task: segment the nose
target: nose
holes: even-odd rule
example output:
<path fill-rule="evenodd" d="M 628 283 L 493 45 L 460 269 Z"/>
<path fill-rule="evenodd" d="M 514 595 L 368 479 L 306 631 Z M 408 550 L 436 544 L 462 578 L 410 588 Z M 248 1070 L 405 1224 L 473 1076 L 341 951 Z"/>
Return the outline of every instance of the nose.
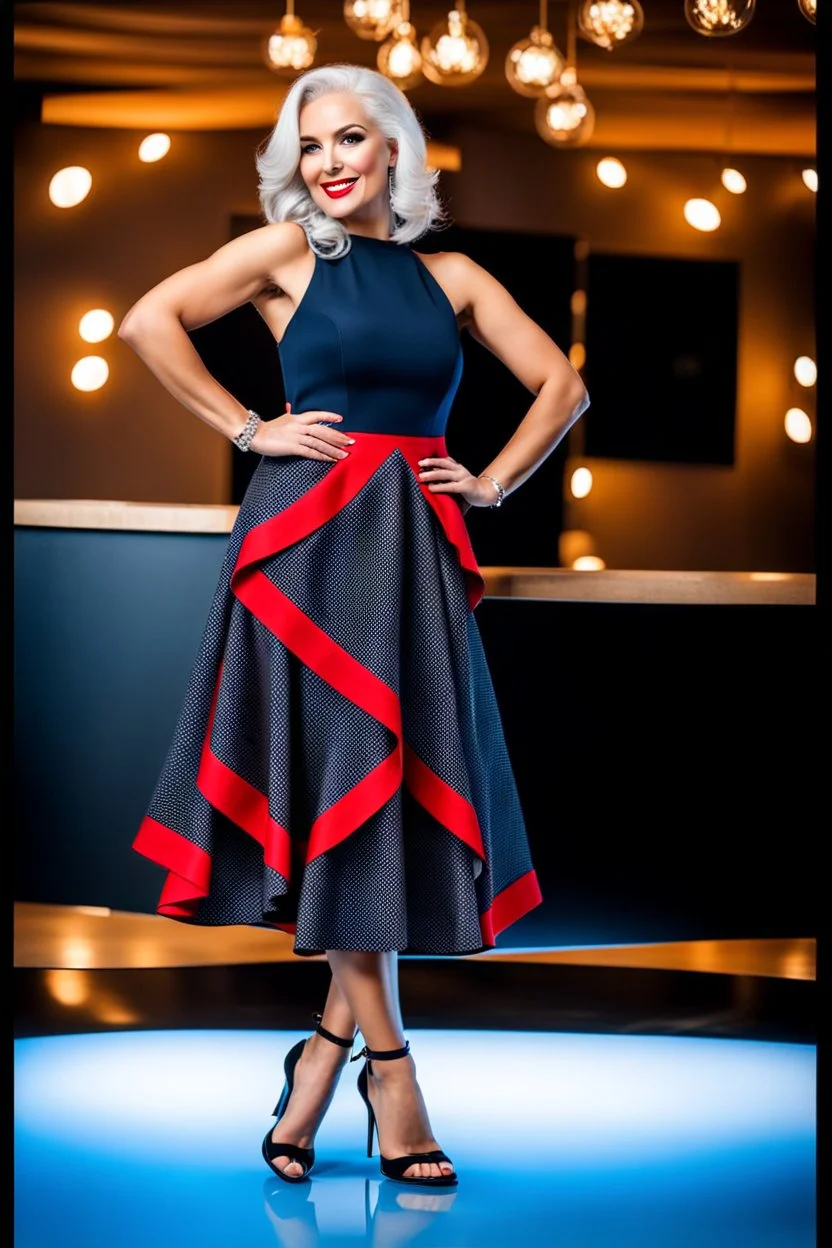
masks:
<path fill-rule="evenodd" d="M 328 152 L 325 152 L 325 173 L 328 175 L 335 174 L 343 167 L 336 154 L 334 148 Z"/>

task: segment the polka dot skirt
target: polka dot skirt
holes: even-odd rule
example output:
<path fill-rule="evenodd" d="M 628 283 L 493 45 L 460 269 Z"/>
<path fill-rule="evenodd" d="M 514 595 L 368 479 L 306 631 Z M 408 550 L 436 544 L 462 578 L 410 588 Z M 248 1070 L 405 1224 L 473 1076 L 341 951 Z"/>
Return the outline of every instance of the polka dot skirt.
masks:
<path fill-rule="evenodd" d="M 146 814 L 184 860 L 202 862 L 208 881 L 184 918 L 197 924 L 277 926 L 293 932 L 296 953 L 309 955 L 332 948 L 458 955 L 483 949 L 481 918 L 499 894 L 533 871 L 525 827 L 488 667 L 458 556 L 405 457 L 393 449 L 353 497 L 311 532 L 259 561 L 263 601 L 285 603 L 294 621 L 344 662 L 316 667 L 266 614 L 256 614 L 235 595 L 232 580 L 246 536 L 325 483 L 334 465 L 299 457 L 261 460 L 240 507 L 173 739 Z M 331 818 L 334 807 L 355 820 L 358 799 L 403 756 L 403 779 L 353 827 Z M 358 670 L 372 690 L 383 689 L 400 708 L 400 731 L 369 710 L 351 693 Z M 279 863 L 271 861 L 234 802 L 241 810 L 258 810 L 283 847 Z M 214 802 L 203 779 L 207 759 L 231 792 L 230 806 Z M 150 852 L 139 835 L 134 847 L 171 869 L 169 855 Z M 329 842 L 322 851 L 314 829 L 327 822 Z"/>

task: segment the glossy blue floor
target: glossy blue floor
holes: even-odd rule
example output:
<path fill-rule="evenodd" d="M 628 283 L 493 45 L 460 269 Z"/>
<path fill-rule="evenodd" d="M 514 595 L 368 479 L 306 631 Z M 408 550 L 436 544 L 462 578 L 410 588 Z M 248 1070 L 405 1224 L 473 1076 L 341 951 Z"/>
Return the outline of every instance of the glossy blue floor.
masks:
<path fill-rule="evenodd" d="M 305 1031 L 165 1029 L 33 1036 L 15 1039 L 15 1248 L 105 1248 L 176 1244 L 178 1248 L 405 1248 L 485 1248 L 521 1244 L 584 1248 L 815 1248 L 816 1045 L 699 1036 L 602 1034 L 580 1032 L 410 1029 L 409 1036 L 435 1133 L 461 1175 L 457 1189 L 441 1193 L 380 1179 L 377 1156 L 366 1158 L 366 1117 L 354 1083 L 359 1064 L 348 1066 L 316 1142 L 318 1160 L 310 1182 L 291 1186 L 270 1175 L 259 1151 L 281 1083 L 283 1054 Z"/>

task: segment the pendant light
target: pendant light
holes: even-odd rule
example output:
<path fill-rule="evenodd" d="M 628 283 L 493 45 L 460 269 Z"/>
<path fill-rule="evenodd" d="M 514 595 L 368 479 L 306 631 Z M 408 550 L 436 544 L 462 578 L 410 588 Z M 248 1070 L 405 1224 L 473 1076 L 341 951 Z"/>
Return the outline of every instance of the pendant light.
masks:
<path fill-rule="evenodd" d="M 468 17 L 463 0 L 459 0 L 454 9 L 449 12 L 445 21 L 440 23 L 423 39 L 421 47 L 423 72 L 427 79 L 435 84 L 450 87 L 466 85 L 480 76 L 487 64 L 489 56 L 488 43 L 482 28 Z"/>
<path fill-rule="evenodd" d="M 377 68 L 405 92 L 423 81 L 422 56 L 418 47 L 415 27 L 410 23 L 409 0 L 401 0 L 399 16 L 401 20 L 379 49 L 377 56 Z"/>
<path fill-rule="evenodd" d="M 540 0 L 539 24 L 532 29 L 528 37 L 515 43 L 508 52 L 505 64 L 505 74 L 509 84 L 515 92 L 526 97 L 537 97 L 549 86 L 558 81 L 565 66 L 565 58 L 555 45 L 553 37 L 547 27 L 547 0 Z"/>
<path fill-rule="evenodd" d="M 699 34 L 706 37 L 725 37 L 737 34 L 747 26 L 754 16 L 756 0 L 684 0 L 684 14 L 690 26 Z"/>
<path fill-rule="evenodd" d="M 634 40 L 643 31 L 644 15 L 642 7 L 638 0 L 585 0 L 579 7 L 576 20 L 578 33 L 585 39 L 606 50 L 610 51 Z"/>
<path fill-rule="evenodd" d="M 294 0 L 287 0 L 286 11 L 278 26 L 264 41 L 264 52 L 266 63 L 271 70 L 278 71 L 286 70 L 299 71 L 305 69 L 313 64 L 317 48 L 316 34 L 294 13 Z"/>
<path fill-rule="evenodd" d="M 535 104 L 534 120 L 539 135 L 552 146 L 565 148 L 578 147 L 590 139 L 595 123 L 595 111 L 586 94 L 578 82 L 576 67 L 576 27 L 574 3 L 571 3 L 568 11 L 566 68 L 562 71 L 559 81 L 546 88 Z"/>
<path fill-rule="evenodd" d="M 399 11 L 401 7 L 399 0 L 346 0 L 343 7 L 343 17 L 350 29 L 360 38 L 377 42 L 383 40 L 395 27 L 401 19 Z"/>

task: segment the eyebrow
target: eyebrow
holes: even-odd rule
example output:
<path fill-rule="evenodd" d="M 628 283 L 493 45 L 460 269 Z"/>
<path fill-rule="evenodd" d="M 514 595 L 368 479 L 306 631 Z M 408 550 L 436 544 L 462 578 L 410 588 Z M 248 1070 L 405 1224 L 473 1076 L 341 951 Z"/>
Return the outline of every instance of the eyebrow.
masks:
<path fill-rule="evenodd" d="M 360 128 L 366 132 L 366 128 L 358 123 L 351 123 L 341 127 L 335 133 L 335 137 L 338 137 L 347 131 L 356 128 Z M 319 141 L 313 137 L 315 136 L 301 135 L 299 139 L 300 142 L 316 142 Z"/>

